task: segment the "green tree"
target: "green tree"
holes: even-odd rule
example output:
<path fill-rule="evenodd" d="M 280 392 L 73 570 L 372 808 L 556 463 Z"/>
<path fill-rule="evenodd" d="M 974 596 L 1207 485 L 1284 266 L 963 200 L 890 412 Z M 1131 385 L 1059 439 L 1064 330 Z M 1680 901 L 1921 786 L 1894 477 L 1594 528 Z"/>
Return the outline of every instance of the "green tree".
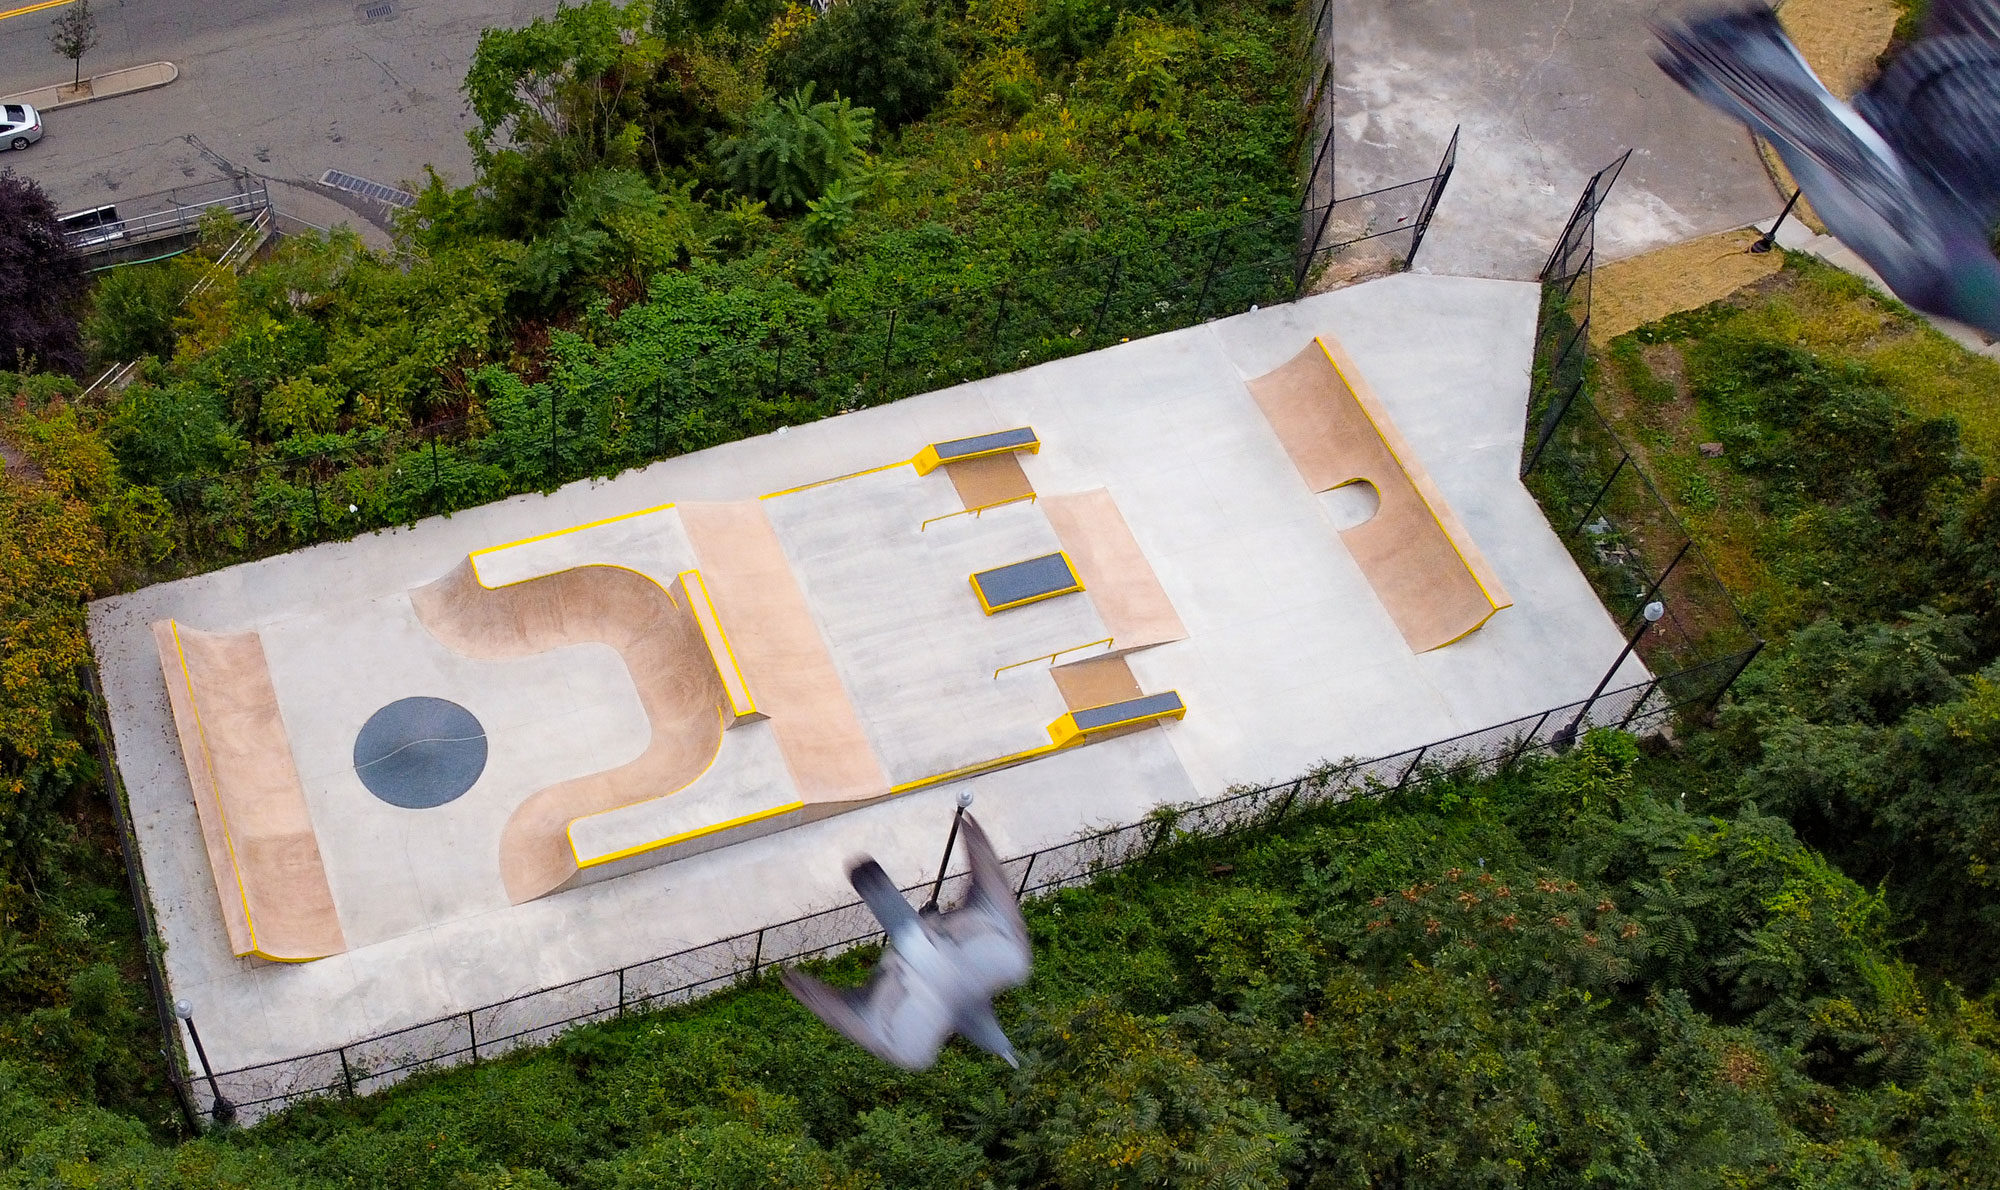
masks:
<path fill-rule="evenodd" d="M 10 170 L 0 173 L 0 265 L 0 369 L 38 368 L 74 374 L 83 366 L 76 311 L 86 286 L 80 258 L 65 240 L 52 202 L 34 180 L 14 176 Z"/>
<path fill-rule="evenodd" d="M 835 181 L 855 179 L 866 162 L 873 129 L 873 112 L 843 99 L 813 101 L 814 86 L 809 83 L 793 95 L 775 102 L 767 98 L 752 113 L 746 131 L 723 144 L 719 163 L 733 186 L 742 192 L 764 197 L 772 207 L 787 211 L 800 211 L 826 192 Z"/>
<path fill-rule="evenodd" d="M 886 128 L 895 129 L 921 118 L 949 91 L 956 73 L 955 63 L 943 44 L 937 24 L 923 13 L 916 0 L 841 0 L 773 54 L 767 79 L 781 92 L 816 84 L 829 93 L 869 107 Z"/>
<path fill-rule="evenodd" d="M 54 19 L 49 41 L 57 54 L 74 61 L 73 87 L 80 88 L 80 65 L 82 57 L 98 44 L 100 37 L 95 16 L 90 10 L 89 0 L 77 0 Z"/>
<path fill-rule="evenodd" d="M 149 355 L 164 360 L 172 356 L 176 336 L 174 322 L 182 303 L 199 274 L 176 260 L 114 269 L 102 274 L 94 290 L 91 314 L 83 328 L 95 356 L 106 361 L 126 361 Z"/>

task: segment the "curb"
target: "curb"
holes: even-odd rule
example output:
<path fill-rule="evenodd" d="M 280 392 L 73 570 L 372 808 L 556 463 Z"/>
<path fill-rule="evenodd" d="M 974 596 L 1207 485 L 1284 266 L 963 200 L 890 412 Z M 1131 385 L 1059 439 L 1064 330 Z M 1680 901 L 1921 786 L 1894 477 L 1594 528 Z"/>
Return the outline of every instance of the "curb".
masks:
<path fill-rule="evenodd" d="M 68 84 L 60 84 L 33 89 L 0 97 L 0 102 L 28 103 L 40 111 L 51 111 L 161 87 L 175 81 L 179 75 L 178 67 L 172 62 L 161 61 L 113 71 L 86 80 L 91 93 L 63 98 L 63 93 L 72 90 Z"/>

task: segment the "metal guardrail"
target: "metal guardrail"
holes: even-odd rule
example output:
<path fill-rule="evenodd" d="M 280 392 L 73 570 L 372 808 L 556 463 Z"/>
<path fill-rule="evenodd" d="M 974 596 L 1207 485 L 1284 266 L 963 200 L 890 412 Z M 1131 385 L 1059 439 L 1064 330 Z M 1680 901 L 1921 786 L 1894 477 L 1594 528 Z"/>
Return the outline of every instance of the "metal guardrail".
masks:
<path fill-rule="evenodd" d="M 147 196 L 133 201 L 143 202 L 150 198 L 164 197 L 171 205 L 160 209 L 65 232 L 65 242 L 85 256 L 116 250 L 123 246 L 192 233 L 208 210 L 218 210 L 237 218 L 269 210 L 270 204 L 267 184 L 260 178 L 232 178 L 232 189 L 213 198 L 195 198 L 191 201 L 182 201 L 182 191 L 170 191 L 160 196 Z"/>

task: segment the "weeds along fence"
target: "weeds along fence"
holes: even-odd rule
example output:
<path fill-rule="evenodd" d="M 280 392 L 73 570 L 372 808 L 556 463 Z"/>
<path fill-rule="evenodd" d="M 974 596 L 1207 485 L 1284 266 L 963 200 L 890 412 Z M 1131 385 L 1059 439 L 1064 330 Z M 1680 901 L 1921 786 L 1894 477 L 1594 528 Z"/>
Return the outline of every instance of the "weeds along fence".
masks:
<path fill-rule="evenodd" d="M 1666 609 L 1664 619 L 1640 641 L 1638 652 L 1654 672 L 1693 671 L 1718 658 L 1735 657 L 1746 667 L 1763 643 L 1671 506 L 1590 398 L 1594 376 L 1590 337 L 1595 219 L 1630 152 L 1590 178 L 1542 273 L 1542 294 L 1521 475 L 1607 608 L 1634 632 L 1646 604 L 1658 599 Z"/>
<path fill-rule="evenodd" d="M 495 1058 L 515 1048 L 546 1043 L 574 1026 L 682 1005 L 785 966 L 882 940 L 882 930 L 859 902 L 815 912 L 641 962 L 318 1052 L 212 1074 L 213 1079 L 175 1074 L 203 1117 L 212 1115 L 218 1090 L 246 1123 L 305 1099 L 365 1095 L 426 1071 Z M 1275 825 L 1310 807 L 1403 789 L 1413 783 L 1488 775 L 1563 749 L 1591 727 L 1618 727 L 1648 735 L 1670 724 L 1678 713 L 1711 709 L 1741 668 L 1742 657 L 1722 657 L 1678 673 L 1377 759 L 1327 766 L 1290 781 L 1231 793 L 1203 804 L 1164 808 L 1140 822 L 1114 827 L 1005 860 L 1007 876 L 1024 899 L 1049 896 L 1150 856 L 1180 839 L 1224 837 L 1246 829 Z M 944 879 L 940 904 L 956 903 L 969 878 L 962 870 Z"/>
<path fill-rule="evenodd" d="M 546 379 L 530 384 L 492 366 L 470 377 L 481 397 L 475 414 L 404 431 L 369 429 L 264 448 L 253 462 L 230 472 L 168 480 L 158 489 L 174 514 L 163 560 L 146 581 L 355 534 L 624 469 L 770 430 L 957 384 L 1298 298 L 1346 249 L 1402 236 L 1412 254 L 1448 180 L 1455 157 L 1456 139 L 1435 174 L 1407 184 L 1190 236 L 1165 237 L 1143 247 L 1021 276 L 1018 280 L 861 315 L 842 316 L 805 301 L 786 312 L 787 324 L 760 337 L 722 337 L 628 352 L 581 366 L 556 361 Z M 1347 211 L 1403 211 L 1392 231 L 1370 231 Z"/>

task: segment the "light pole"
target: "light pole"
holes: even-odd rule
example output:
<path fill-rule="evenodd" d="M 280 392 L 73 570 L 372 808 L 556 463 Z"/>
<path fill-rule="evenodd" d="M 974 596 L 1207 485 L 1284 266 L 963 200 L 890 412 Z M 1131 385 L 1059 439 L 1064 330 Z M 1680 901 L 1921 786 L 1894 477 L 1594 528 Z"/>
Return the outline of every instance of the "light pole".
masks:
<path fill-rule="evenodd" d="M 931 894 L 922 911 L 928 913 L 937 913 L 941 888 L 959 829 L 962 817 L 973 801 L 973 791 L 968 785 L 958 792 L 955 810 L 944 851 Z"/>
<path fill-rule="evenodd" d="M 1603 693 L 1619 669 L 1649 628 L 1663 618 L 1665 609 L 1662 601 L 1654 600 L 1645 605 L 1640 623 L 1619 654 L 1575 717 L 1551 739 L 1557 751 L 1567 751 L 1576 741 L 1579 732 L 1595 702 Z"/>
<path fill-rule="evenodd" d="M 173 1004 L 174 1015 L 184 1023 L 192 1040 L 205 1077 L 211 1089 L 213 1101 L 211 1112 L 213 1119 L 220 1124 L 230 1124 L 236 1119 L 236 1108 L 220 1091 L 192 1016 L 192 1005 L 187 999 L 179 999 Z"/>

